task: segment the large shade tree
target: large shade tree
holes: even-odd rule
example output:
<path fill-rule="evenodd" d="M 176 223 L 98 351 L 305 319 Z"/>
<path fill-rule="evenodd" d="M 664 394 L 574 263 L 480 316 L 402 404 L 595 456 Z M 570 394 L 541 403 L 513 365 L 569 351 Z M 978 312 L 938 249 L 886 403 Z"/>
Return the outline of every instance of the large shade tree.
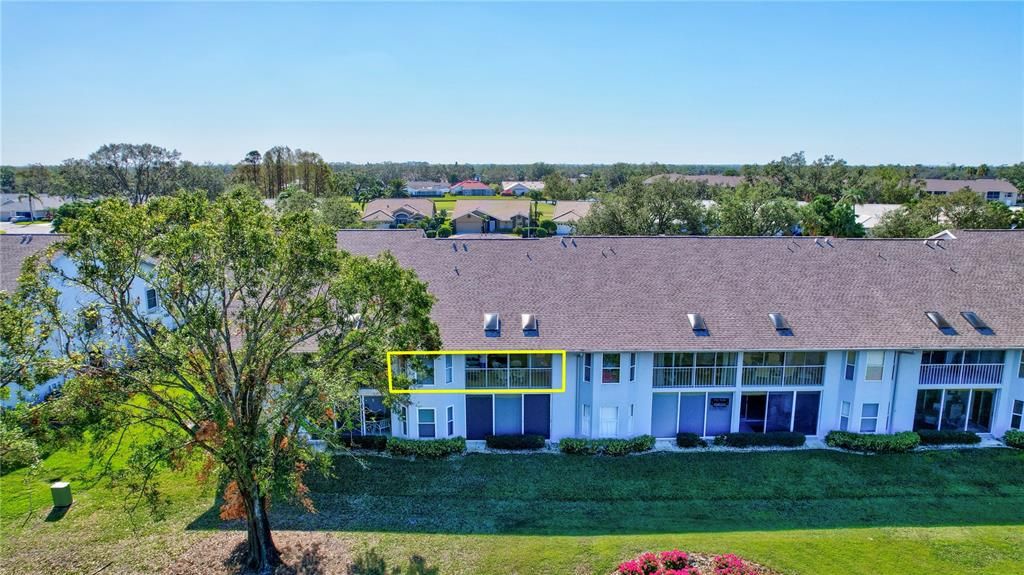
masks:
<path fill-rule="evenodd" d="M 310 466 L 328 462 L 309 447 L 304 430 L 330 440 L 335 421 L 345 422 L 342 406 L 351 405 L 360 386 L 387 390 L 385 352 L 390 349 L 435 349 L 440 345 L 437 329 L 428 316 L 433 302 L 424 284 L 388 254 L 370 260 L 337 250 L 334 230 L 303 210 L 280 215 L 265 207 L 254 192 L 234 189 L 212 202 L 198 193 L 163 197 L 137 207 L 117 198 L 98 202 L 67 223 L 68 237 L 58 248 L 78 269 L 70 275 L 51 266 L 49 272 L 95 299 L 105 340 L 93 343 L 55 408 L 84 411 L 94 435 L 117 444 L 123 430 L 147 427 L 128 448 L 132 451 L 121 474 L 142 501 L 158 501 L 155 473 L 168 466 L 198 465 L 200 477 L 219 477 L 226 486 L 221 516 L 246 520 L 248 546 L 247 567 L 268 574 L 280 560 L 273 540 L 268 509 L 272 499 L 283 496 L 311 506 L 301 477 Z M 162 311 L 154 314 L 152 294 Z"/>

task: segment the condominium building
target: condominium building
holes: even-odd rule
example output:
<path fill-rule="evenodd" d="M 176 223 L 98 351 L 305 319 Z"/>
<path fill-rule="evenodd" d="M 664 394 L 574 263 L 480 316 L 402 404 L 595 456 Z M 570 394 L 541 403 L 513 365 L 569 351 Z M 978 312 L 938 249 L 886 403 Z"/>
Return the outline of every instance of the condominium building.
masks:
<path fill-rule="evenodd" d="M 477 441 L 489 434 L 539 433 L 553 440 L 568 437 L 626 437 L 648 433 L 664 439 L 686 431 L 708 437 L 727 432 L 796 431 L 820 437 L 835 429 L 874 433 L 922 429 L 958 429 L 999 436 L 1009 428 L 1021 429 L 1024 411 L 1024 231 L 960 231 L 942 240 L 728 237 L 606 237 L 428 240 L 419 230 L 339 231 L 338 248 L 367 256 L 389 251 L 426 281 L 436 300 L 432 314 L 440 329 L 444 351 L 411 368 L 412 361 L 395 362 L 395 372 L 412 382 L 410 398 L 390 414 L 374 391 L 364 390 L 365 413 L 362 431 L 414 438 L 461 436 Z"/>

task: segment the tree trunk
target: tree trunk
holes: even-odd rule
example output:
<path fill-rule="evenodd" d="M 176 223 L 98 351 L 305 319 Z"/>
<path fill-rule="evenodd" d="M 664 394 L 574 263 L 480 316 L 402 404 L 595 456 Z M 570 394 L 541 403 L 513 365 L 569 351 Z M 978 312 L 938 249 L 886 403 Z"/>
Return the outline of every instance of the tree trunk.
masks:
<path fill-rule="evenodd" d="M 270 575 L 280 563 L 280 554 L 273 541 L 269 518 L 267 511 L 267 496 L 261 493 L 259 487 L 243 488 L 240 484 L 239 489 L 246 508 L 247 537 L 248 555 L 246 561 L 246 567 L 258 575 Z"/>

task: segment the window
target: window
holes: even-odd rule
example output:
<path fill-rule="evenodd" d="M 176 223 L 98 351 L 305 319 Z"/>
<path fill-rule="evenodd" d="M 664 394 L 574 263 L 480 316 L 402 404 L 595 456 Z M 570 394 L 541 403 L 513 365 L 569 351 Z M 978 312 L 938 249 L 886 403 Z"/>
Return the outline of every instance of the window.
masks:
<path fill-rule="evenodd" d="M 592 372 L 592 354 L 588 353 L 584 355 L 584 374 L 583 378 L 585 382 L 591 382 Z"/>
<path fill-rule="evenodd" d="M 1024 401 L 1020 400 L 1015 400 L 1013 404 L 1010 427 L 1014 429 L 1019 429 L 1024 430 L 1022 426 L 1022 420 L 1024 420 Z"/>
<path fill-rule="evenodd" d="M 405 405 L 401 407 L 400 416 L 403 436 L 408 436 L 408 409 Z"/>
<path fill-rule="evenodd" d="M 602 355 L 602 383 L 607 384 L 616 384 L 620 382 L 621 355 L 606 353 Z"/>
<path fill-rule="evenodd" d="M 856 352 L 852 351 L 848 351 L 846 354 L 845 379 L 851 381 L 854 379 L 856 359 Z"/>
<path fill-rule="evenodd" d="M 453 355 L 444 355 L 445 384 L 451 384 L 453 381 Z"/>
<path fill-rule="evenodd" d="M 590 406 L 587 404 L 582 404 L 581 407 L 581 434 L 585 436 L 590 436 L 591 420 Z"/>
<path fill-rule="evenodd" d="M 629 368 L 629 382 L 636 382 L 636 375 L 637 353 L 630 353 Z"/>
<path fill-rule="evenodd" d="M 865 403 L 862 407 L 862 412 L 860 428 L 860 433 L 875 433 L 877 428 L 879 408 L 879 404 L 875 403 Z"/>
<path fill-rule="evenodd" d="M 840 425 L 840 431 L 848 431 L 849 427 L 849 423 L 851 407 L 851 403 L 847 401 L 843 401 L 841 404 Z"/>
<path fill-rule="evenodd" d="M 601 407 L 600 412 L 600 437 L 615 437 L 617 434 L 618 418 L 618 407 Z"/>
<path fill-rule="evenodd" d="M 1024 378 L 1024 352 L 1022 352 L 1021 361 L 1019 368 L 1018 375 L 1019 378 Z"/>
<path fill-rule="evenodd" d="M 870 351 L 866 353 L 866 358 L 865 381 L 882 381 L 884 363 L 884 351 Z"/>
<path fill-rule="evenodd" d="M 446 409 L 447 435 L 450 437 L 454 435 L 454 406 L 448 406 Z"/>
<path fill-rule="evenodd" d="M 157 293 L 155 288 L 146 288 L 146 298 L 147 310 L 153 310 L 158 307 L 158 302 Z"/>
<path fill-rule="evenodd" d="M 631 434 L 633 433 L 634 417 L 634 404 L 630 404 L 629 408 L 628 427 L 627 433 Z"/>
<path fill-rule="evenodd" d="M 998 191 L 987 191 L 986 194 L 986 200 L 989 201 L 998 201 L 1000 197 L 1000 192 Z"/>
<path fill-rule="evenodd" d="M 990 431 L 996 390 L 988 389 L 920 389 L 918 393 L 915 411 L 914 430 L 953 430 L 986 433 Z"/>
<path fill-rule="evenodd" d="M 421 408 L 417 410 L 418 426 L 419 438 L 434 438 L 436 435 L 435 412 L 434 408 Z"/>

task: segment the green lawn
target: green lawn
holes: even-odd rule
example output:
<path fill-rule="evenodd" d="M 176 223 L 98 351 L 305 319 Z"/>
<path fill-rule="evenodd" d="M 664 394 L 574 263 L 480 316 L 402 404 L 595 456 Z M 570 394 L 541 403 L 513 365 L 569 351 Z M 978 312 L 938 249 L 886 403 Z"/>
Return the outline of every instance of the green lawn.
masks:
<path fill-rule="evenodd" d="M 890 574 L 969 573 L 1003 575 L 1024 572 L 1024 454 L 1004 448 L 873 456 L 817 451 L 742 453 L 661 453 L 615 459 L 542 454 L 517 456 L 475 454 L 446 461 L 410 461 L 368 456 L 360 464 L 348 457 L 337 459 L 336 478 L 310 480 L 318 513 L 311 516 L 281 504 L 274 507 L 275 528 L 329 531 L 354 549 L 375 548 L 393 564 L 418 554 L 443 573 L 522 573 L 606 574 L 621 560 L 645 549 L 674 548 L 711 552 L 735 552 L 789 573 Z M 48 472 L 26 484 L 22 470 L 0 478 L 3 555 L 0 572 L 89 572 L 114 555 L 118 571 L 139 571 L 151 563 L 157 571 L 190 544 L 219 528 L 239 528 L 217 520 L 214 493 L 196 488 L 186 477 L 164 477 L 173 505 L 167 518 L 156 522 L 140 514 L 135 520 L 139 534 L 136 538 L 119 505 L 120 493 L 90 482 L 81 454 L 57 453 L 48 460 Z M 77 503 L 63 519 L 47 522 L 46 479 L 69 476 L 75 483 Z M 44 568 L 27 562 L 52 555 L 74 558 L 74 568 Z M 130 558 L 142 552 L 157 558 L 150 562 Z"/>

